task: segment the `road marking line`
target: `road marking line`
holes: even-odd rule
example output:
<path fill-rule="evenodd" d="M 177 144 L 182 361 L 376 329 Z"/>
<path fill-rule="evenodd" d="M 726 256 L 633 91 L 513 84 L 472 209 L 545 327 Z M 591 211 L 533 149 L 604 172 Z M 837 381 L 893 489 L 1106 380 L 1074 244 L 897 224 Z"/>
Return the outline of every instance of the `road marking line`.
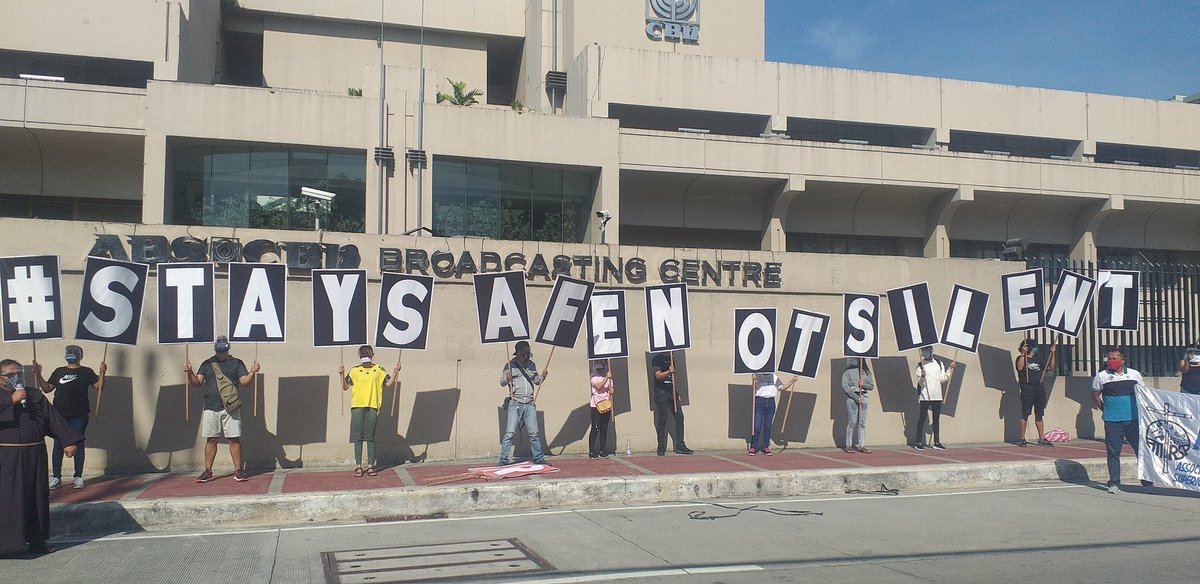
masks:
<path fill-rule="evenodd" d="M 590 574 L 581 576 L 534 578 L 516 581 L 512 584 L 572 584 L 590 582 L 605 582 L 609 581 L 681 576 L 759 571 L 765 570 L 762 566 L 749 564 L 747 565 L 731 565 L 721 566 L 663 569 L 653 570 L 619 571 Z"/>

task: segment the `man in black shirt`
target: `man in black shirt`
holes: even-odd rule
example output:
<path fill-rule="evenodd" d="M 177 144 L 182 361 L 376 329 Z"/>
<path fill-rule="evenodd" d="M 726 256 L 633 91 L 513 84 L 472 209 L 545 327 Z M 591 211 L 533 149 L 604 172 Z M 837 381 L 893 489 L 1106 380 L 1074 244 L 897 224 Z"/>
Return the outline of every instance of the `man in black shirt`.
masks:
<path fill-rule="evenodd" d="M 107 372 L 106 363 L 101 362 L 99 375 L 90 368 L 81 365 L 83 350 L 79 345 L 68 345 L 65 349 L 65 358 L 67 365 L 54 370 L 48 380 L 41 378 L 41 367 L 35 363 L 39 386 L 45 393 L 54 395 L 54 407 L 66 420 L 69 426 L 81 436 L 85 434 L 89 422 L 90 406 L 89 389 L 98 389 L 99 377 Z M 49 489 L 61 488 L 61 473 L 65 444 L 55 438 L 52 456 L 52 477 L 49 482 Z M 83 474 L 85 449 L 83 438 L 75 443 L 73 486 L 77 489 L 84 488 Z"/>
<path fill-rule="evenodd" d="M 1053 446 L 1051 442 L 1045 439 L 1043 419 L 1047 398 L 1043 380 L 1046 370 L 1053 371 L 1056 365 L 1056 345 L 1052 345 L 1047 356 L 1042 356 L 1034 339 L 1026 338 L 1019 345 L 1019 354 L 1014 363 L 1019 383 L 1022 409 L 1022 415 L 1019 426 L 1021 437 L 1017 445 L 1024 447 L 1029 444 L 1025 437 L 1027 429 L 1029 415 L 1035 412 L 1035 425 L 1039 436 L 1038 445 Z"/>
<path fill-rule="evenodd" d="M 242 468 L 242 458 L 240 418 L 240 402 L 237 398 L 237 387 L 250 385 L 260 369 L 256 360 L 248 370 L 243 361 L 229 355 L 230 344 L 227 336 L 219 336 L 214 343 L 215 355 L 202 363 L 197 369 L 193 370 L 190 362 L 185 362 L 184 371 L 192 386 L 203 386 L 204 409 L 201 421 L 201 433 L 206 438 L 205 451 L 205 469 L 196 482 L 205 483 L 214 479 L 212 469 L 216 455 L 218 440 L 222 434 L 228 440 L 230 453 L 235 469 L 233 477 L 238 482 L 249 480 Z M 221 395 L 223 385 L 228 395 Z"/>
<path fill-rule="evenodd" d="M 674 384 L 675 369 L 670 353 L 657 353 L 652 360 L 654 379 L 654 385 L 652 393 L 655 407 L 655 414 L 654 419 L 657 436 L 657 454 L 661 456 L 665 455 L 667 434 L 666 428 L 667 416 L 673 416 L 675 425 L 674 452 L 678 454 L 690 454 L 694 452 L 686 446 L 684 438 L 684 416 L 681 408 L 677 406 Z"/>

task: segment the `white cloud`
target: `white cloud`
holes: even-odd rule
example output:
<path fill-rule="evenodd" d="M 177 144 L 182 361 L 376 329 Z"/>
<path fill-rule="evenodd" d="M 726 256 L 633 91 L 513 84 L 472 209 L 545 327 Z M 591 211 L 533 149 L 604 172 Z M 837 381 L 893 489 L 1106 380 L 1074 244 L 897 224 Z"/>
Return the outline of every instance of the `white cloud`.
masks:
<path fill-rule="evenodd" d="M 842 23 L 832 19 L 826 19 L 815 23 L 805 29 L 804 33 L 807 37 L 806 42 L 825 52 L 836 62 L 841 65 L 854 65 L 860 62 L 863 55 L 875 39 L 862 29 L 855 26 Z"/>

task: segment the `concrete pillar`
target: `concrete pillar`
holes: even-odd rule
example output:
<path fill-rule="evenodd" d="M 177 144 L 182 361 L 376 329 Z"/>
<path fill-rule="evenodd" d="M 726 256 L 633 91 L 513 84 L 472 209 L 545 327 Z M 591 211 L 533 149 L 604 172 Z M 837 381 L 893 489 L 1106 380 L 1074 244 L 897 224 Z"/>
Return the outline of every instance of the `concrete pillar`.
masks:
<path fill-rule="evenodd" d="M 166 186 L 166 171 L 168 167 L 166 137 L 163 133 L 147 131 L 144 143 L 144 150 L 143 154 L 144 166 L 142 184 L 142 223 L 148 225 L 162 225 L 166 223 L 166 213 L 168 208 Z"/>
<path fill-rule="evenodd" d="M 931 258 L 951 258 L 951 245 L 948 233 L 954 214 L 961 205 L 974 201 L 974 189 L 967 187 L 960 186 L 956 190 L 943 195 L 931 205 L 929 214 L 931 218 L 924 247 L 924 257 Z"/>
<path fill-rule="evenodd" d="M 1097 262 L 1099 257 L 1095 240 L 1095 233 L 1099 231 L 1101 224 L 1109 214 L 1124 210 L 1124 197 L 1119 195 L 1112 195 L 1108 199 L 1095 202 L 1086 206 L 1077 215 L 1074 233 L 1074 241 L 1070 254 L 1072 260 L 1087 262 Z"/>
<path fill-rule="evenodd" d="M 765 226 L 762 236 L 761 249 L 765 251 L 787 251 L 787 242 L 786 221 L 791 203 L 795 196 L 805 190 L 805 179 L 799 175 L 791 175 L 784 182 L 780 191 L 769 200 L 765 212 Z"/>

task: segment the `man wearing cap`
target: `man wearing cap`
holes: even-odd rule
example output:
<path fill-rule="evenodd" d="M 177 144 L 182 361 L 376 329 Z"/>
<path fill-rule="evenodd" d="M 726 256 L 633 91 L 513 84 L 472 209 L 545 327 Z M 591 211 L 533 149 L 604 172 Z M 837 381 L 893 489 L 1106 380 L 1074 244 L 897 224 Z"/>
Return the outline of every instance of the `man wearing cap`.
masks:
<path fill-rule="evenodd" d="M 227 336 L 219 336 L 214 343 L 215 355 L 202 363 L 195 371 L 190 362 L 185 361 L 184 371 L 193 386 L 203 386 L 204 408 L 201 421 L 201 433 L 206 438 L 205 451 L 205 469 L 195 482 L 206 483 L 213 479 L 212 469 L 216 456 L 218 439 L 223 434 L 228 441 L 230 453 L 235 469 L 233 476 L 239 483 L 248 479 L 242 468 L 242 450 L 240 442 L 240 404 L 235 391 L 238 385 L 249 386 L 261 368 L 256 360 L 248 371 L 243 361 L 229 355 L 230 344 Z M 222 395 L 221 387 L 226 387 L 226 395 Z"/>
<path fill-rule="evenodd" d="M 505 402 L 507 413 L 507 423 L 506 430 L 501 442 L 499 461 L 500 466 L 508 465 L 512 439 L 520 423 L 524 424 L 529 437 L 534 464 L 546 464 L 541 447 L 536 408 L 533 399 L 535 389 L 548 375 L 548 368 L 539 373 L 533 361 L 529 343 L 521 340 L 516 344 L 514 356 L 503 368 L 500 379 L 500 386 L 508 388 L 509 395 Z"/>
<path fill-rule="evenodd" d="M 40 365 L 34 364 L 39 387 L 46 393 L 54 395 L 54 407 L 80 436 L 84 436 L 88 425 L 90 409 L 89 389 L 98 389 L 99 377 L 107 372 L 107 363 L 101 362 L 99 375 L 92 369 L 82 365 L 83 349 L 77 345 L 68 345 L 65 349 L 66 366 L 59 367 L 53 371 L 48 380 L 42 378 Z M 52 476 L 49 482 L 49 489 L 56 489 L 62 487 L 61 474 L 65 443 L 55 438 L 51 464 Z M 75 445 L 73 488 L 78 489 L 85 487 L 83 476 L 85 447 L 82 437 Z"/>

